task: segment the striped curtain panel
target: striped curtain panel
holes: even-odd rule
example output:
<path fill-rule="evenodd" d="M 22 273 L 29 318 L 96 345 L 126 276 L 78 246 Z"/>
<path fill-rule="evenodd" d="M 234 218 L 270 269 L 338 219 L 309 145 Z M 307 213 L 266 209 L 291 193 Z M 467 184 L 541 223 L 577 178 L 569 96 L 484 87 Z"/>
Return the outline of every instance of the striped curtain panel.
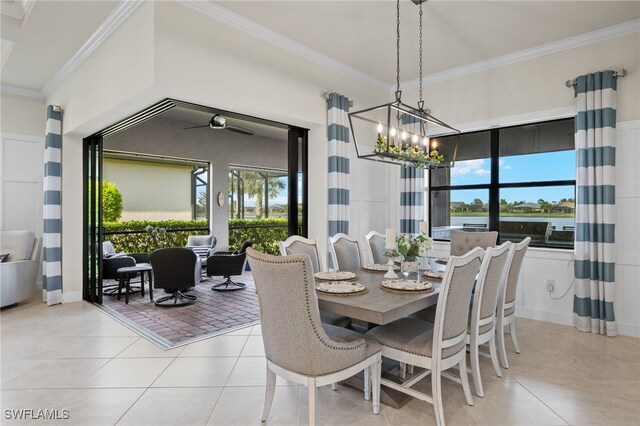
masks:
<path fill-rule="evenodd" d="M 578 77 L 575 86 L 576 115 L 575 122 L 575 138 L 577 159 L 576 198 L 575 274 L 576 282 L 574 300 L 574 326 L 580 331 L 604 334 L 611 336 L 617 335 L 614 311 L 615 280 L 615 165 L 616 111 L 616 78 L 613 71 L 605 71 Z"/>
<path fill-rule="evenodd" d="M 424 173 L 424 169 L 419 169 L 413 166 L 401 166 L 401 184 L 400 203 L 401 207 L 400 228 L 401 233 L 417 234 L 420 232 L 419 227 L 420 222 L 423 221 Z"/>
<path fill-rule="evenodd" d="M 332 236 L 338 233 L 349 234 L 349 192 L 350 188 L 349 165 L 347 146 L 349 142 L 349 126 L 348 122 L 349 98 L 335 93 L 331 93 L 328 100 L 328 220 L 328 235 Z"/>
<path fill-rule="evenodd" d="M 44 161 L 44 177 L 43 188 L 44 192 L 43 227 L 43 301 L 50 305 L 62 303 L 61 248 L 61 157 L 62 140 L 61 136 L 62 116 L 61 108 L 48 105 L 47 114 Z"/>

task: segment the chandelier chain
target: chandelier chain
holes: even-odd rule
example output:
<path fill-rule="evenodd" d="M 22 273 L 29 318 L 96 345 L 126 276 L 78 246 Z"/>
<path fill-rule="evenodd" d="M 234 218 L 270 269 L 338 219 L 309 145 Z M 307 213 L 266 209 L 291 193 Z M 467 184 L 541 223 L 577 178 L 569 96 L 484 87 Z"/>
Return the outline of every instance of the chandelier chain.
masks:
<path fill-rule="evenodd" d="M 422 2 L 420 2 L 419 7 L 419 101 L 423 102 L 423 69 L 422 71 L 423 63 L 423 15 Z"/>
<path fill-rule="evenodd" d="M 396 83 L 397 91 L 400 91 L 400 0 L 397 0 L 396 11 L 396 35 L 397 39 L 396 48 L 397 55 L 396 68 L 397 66 L 396 73 Z"/>

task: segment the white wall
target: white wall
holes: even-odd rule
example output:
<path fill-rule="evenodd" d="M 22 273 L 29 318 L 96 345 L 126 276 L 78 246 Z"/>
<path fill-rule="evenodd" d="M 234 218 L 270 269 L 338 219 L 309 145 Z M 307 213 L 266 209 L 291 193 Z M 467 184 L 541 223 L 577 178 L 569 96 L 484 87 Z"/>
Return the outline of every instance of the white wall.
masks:
<path fill-rule="evenodd" d="M 640 268 L 640 227 L 637 217 L 640 206 L 640 144 L 640 32 L 630 35 L 518 63 L 425 87 L 425 101 L 435 116 L 465 131 L 573 116 L 573 90 L 566 88 L 565 81 L 586 73 L 601 70 L 626 68 L 630 74 L 618 80 L 618 121 L 616 202 L 617 207 L 616 242 L 616 264 L 617 302 L 614 308 L 620 334 L 640 336 L 640 288 L 639 284 Z M 531 248 L 524 263 L 518 293 L 518 315 L 564 324 L 573 324 L 573 288 L 561 297 L 573 282 L 572 251 Z M 448 255 L 449 244 L 437 243 L 436 255 Z M 550 295 L 546 290 L 547 279 L 555 280 L 555 291 Z M 416 99 L 416 91 L 407 91 L 408 99 Z"/>

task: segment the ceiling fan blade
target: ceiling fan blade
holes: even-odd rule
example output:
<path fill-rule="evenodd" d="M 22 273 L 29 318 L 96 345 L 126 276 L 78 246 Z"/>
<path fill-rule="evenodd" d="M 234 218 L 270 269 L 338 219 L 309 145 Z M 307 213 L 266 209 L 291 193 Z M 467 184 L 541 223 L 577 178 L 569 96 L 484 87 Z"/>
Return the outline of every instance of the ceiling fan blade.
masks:
<path fill-rule="evenodd" d="M 254 135 L 254 132 L 248 129 L 236 126 L 226 126 L 226 129 L 231 131 L 247 135 Z"/>
<path fill-rule="evenodd" d="M 208 124 L 206 125 L 195 126 L 179 129 L 177 130 L 185 130 L 198 128 L 211 127 Z"/>

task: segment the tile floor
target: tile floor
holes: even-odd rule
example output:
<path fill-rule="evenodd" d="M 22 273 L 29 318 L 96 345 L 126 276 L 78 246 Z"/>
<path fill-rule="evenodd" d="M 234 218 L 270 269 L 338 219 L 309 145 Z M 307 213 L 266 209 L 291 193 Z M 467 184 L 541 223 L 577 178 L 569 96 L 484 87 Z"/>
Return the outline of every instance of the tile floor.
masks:
<path fill-rule="evenodd" d="M 222 277 L 206 277 L 189 293 L 198 296 L 198 301 L 194 304 L 177 309 L 173 309 L 158 307 L 151 301 L 147 290 L 143 298 L 139 292 L 131 294 L 129 304 L 125 304 L 124 297 L 119 300 L 114 296 L 105 295 L 103 299 L 104 307 L 111 310 L 116 314 L 124 316 L 127 320 L 144 329 L 145 333 L 165 348 L 169 348 L 185 342 L 211 335 L 221 334 L 230 329 L 236 329 L 245 325 L 254 324 L 259 321 L 259 306 L 253 278 L 250 272 L 245 272 L 240 276 L 234 276 L 233 281 L 246 284 L 246 289 L 234 291 L 211 291 L 211 285 L 225 281 Z M 160 289 L 154 289 L 154 299 L 167 295 Z"/>
<path fill-rule="evenodd" d="M 255 326 L 167 351 L 162 350 L 87 303 L 80 302 L 50 307 L 34 302 L 1 311 L 1 424 L 152 425 L 259 425 L 265 382 L 260 327 Z M 538 321 L 518 319 L 522 354 L 508 353 L 512 368 L 505 370 L 503 379 L 495 378 L 488 359 L 481 360 L 486 397 L 475 399 L 475 406 L 467 406 L 459 385 L 444 379 L 445 417 L 449 425 L 489 425 L 640 424 L 640 340 L 621 336 L 613 338 L 580 333 L 571 328 Z M 341 385 L 336 393 L 325 387 L 319 391 L 318 423 L 326 425 L 434 425 L 433 407 L 415 399 L 400 410 L 382 406 L 380 415 L 372 415 L 369 403 L 363 400 L 361 393 Z M 279 379 L 268 425 L 295 425 L 307 423 L 307 389 Z M 67 420 L 32 421 L 8 419 L 12 409 L 48 409 L 69 410 Z M 431 393 L 428 381 L 418 385 Z"/>

